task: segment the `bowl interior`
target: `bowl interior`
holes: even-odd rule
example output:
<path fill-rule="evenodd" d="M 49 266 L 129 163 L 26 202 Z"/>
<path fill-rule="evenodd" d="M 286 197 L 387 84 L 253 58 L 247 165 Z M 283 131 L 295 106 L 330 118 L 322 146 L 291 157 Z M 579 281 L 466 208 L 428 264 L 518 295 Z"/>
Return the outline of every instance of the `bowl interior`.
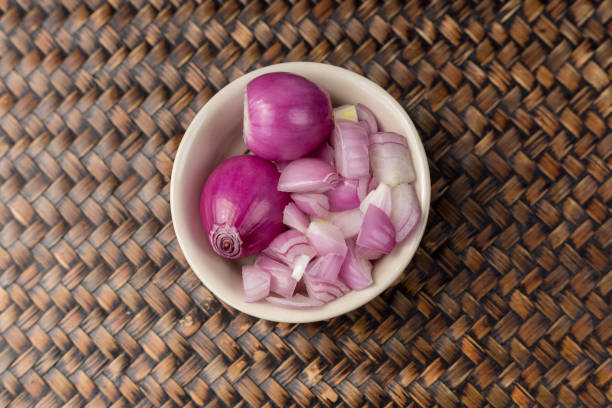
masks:
<path fill-rule="evenodd" d="M 366 303 L 382 292 L 400 275 L 412 258 L 422 237 L 427 219 L 430 197 L 430 177 L 424 148 L 413 124 L 403 108 L 383 89 L 366 78 L 345 69 L 325 64 L 311 63 L 284 63 L 263 68 L 245 75 L 232 82 L 211 98 L 196 116 L 185 133 L 175 159 L 171 180 L 170 196 L 172 217 L 177 238 L 188 262 L 201 281 L 219 298 L 233 307 L 248 314 L 273 321 L 297 323 L 329 319 L 352 310 Z M 264 73 L 276 71 L 292 72 L 310 79 L 328 91 L 334 105 L 362 103 L 368 106 L 377 117 L 381 130 L 397 132 L 407 138 L 417 179 L 415 183 L 415 188 L 421 204 L 423 216 L 414 233 L 391 253 L 377 261 L 373 273 L 373 284 L 364 290 L 352 292 L 319 308 L 295 311 L 265 302 L 251 303 L 244 302 L 240 269 L 241 264 L 250 263 L 251 259 L 232 261 L 218 257 L 210 247 L 200 220 L 199 209 L 200 194 L 207 177 L 218 164 L 229 157 L 244 153 L 246 148 L 242 139 L 243 95 L 247 83 L 253 78 Z"/>

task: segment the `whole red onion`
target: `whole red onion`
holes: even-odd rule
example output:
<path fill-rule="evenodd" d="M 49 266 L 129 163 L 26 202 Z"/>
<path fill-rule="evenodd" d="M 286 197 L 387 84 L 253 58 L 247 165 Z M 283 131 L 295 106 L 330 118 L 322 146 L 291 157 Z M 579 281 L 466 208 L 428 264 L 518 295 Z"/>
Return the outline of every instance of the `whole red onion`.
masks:
<path fill-rule="evenodd" d="M 247 154 L 228 159 L 220 164 L 208 177 L 201 195 L 200 204 L 200 213 L 204 227 L 213 250 L 221 256 L 234 259 L 249 256 L 263 250 L 285 228 L 283 224 L 283 211 L 290 199 L 289 194 L 276 190 L 280 175 L 273 163 L 258 157 Z"/>
<path fill-rule="evenodd" d="M 257 155 L 268 160 L 280 161 L 293 160 L 308 154 L 320 145 L 327 138 L 333 129 L 332 106 L 327 92 L 308 79 L 294 74 L 279 72 L 265 74 L 254 79 L 248 83 L 245 94 L 244 121 L 244 140 L 248 148 Z"/>

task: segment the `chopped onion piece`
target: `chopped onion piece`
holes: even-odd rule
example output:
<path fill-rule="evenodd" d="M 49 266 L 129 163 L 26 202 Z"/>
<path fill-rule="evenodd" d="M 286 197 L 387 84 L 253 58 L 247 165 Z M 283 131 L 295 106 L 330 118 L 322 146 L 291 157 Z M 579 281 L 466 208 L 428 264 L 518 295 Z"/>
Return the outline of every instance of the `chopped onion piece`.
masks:
<path fill-rule="evenodd" d="M 276 237 L 262 253 L 276 260 L 284 263 L 290 266 L 294 266 L 297 257 L 303 255 L 307 255 L 313 258 L 316 254 L 316 250 L 310 245 L 306 236 L 297 230 L 287 230 Z"/>
<path fill-rule="evenodd" d="M 320 306 L 324 304 L 322 301 L 308 297 L 298 293 L 290 298 L 283 298 L 270 296 L 265 299 L 271 303 L 290 308 L 299 309 L 311 308 Z"/>
<path fill-rule="evenodd" d="M 358 111 L 355 105 L 343 105 L 338 107 L 333 110 L 333 114 L 334 120 L 340 119 L 344 119 L 356 122 L 358 121 Z"/>
<path fill-rule="evenodd" d="M 344 257 L 346 253 L 347 249 L 343 234 L 338 227 L 328 222 L 321 220 L 316 220 L 311 222 L 307 230 L 306 234 L 311 244 L 316 250 L 319 256 L 323 256 L 329 254 L 337 254 Z"/>
<path fill-rule="evenodd" d="M 335 120 L 335 125 L 332 136 L 335 152 L 335 161 L 338 172 L 344 177 L 348 179 L 356 179 L 369 176 L 370 172 L 370 162 L 368 150 L 368 134 L 364 127 L 357 123 L 341 119 Z"/>
<path fill-rule="evenodd" d="M 349 238 L 357 236 L 361 228 L 362 223 L 364 215 L 357 207 L 355 209 L 338 212 L 330 212 L 327 219 L 329 221 L 336 226 L 342 231 L 344 238 Z"/>
<path fill-rule="evenodd" d="M 298 281 L 294 279 L 291 274 L 291 269 L 287 266 L 265 255 L 261 255 L 256 258 L 254 265 L 266 271 L 270 274 L 270 291 L 278 294 L 284 297 L 289 297 L 293 295 Z"/>
<path fill-rule="evenodd" d="M 269 295 L 271 275 L 268 272 L 258 267 L 246 265 L 242 267 L 242 274 L 245 299 L 246 302 L 255 302 L 265 298 Z"/>
<path fill-rule="evenodd" d="M 330 190 L 340 181 L 336 170 L 327 163 L 321 160 L 312 158 L 302 158 L 293 161 L 287 165 L 281 173 L 278 185 L 278 190 L 285 192 L 305 193 L 309 192 L 316 193 L 321 193 Z"/>
<path fill-rule="evenodd" d="M 342 179 L 333 189 L 326 192 L 325 195 L 328 197 L 331 211 L 341 211 L 355 208 L 359 206 L 360 202 L 358 191 L 360 184 L 360 180 Z"/>
<path fill-rule="evenodd" d="M 298 208 L 308 215 L 322 217 L 326 215 L 330 209 L 328 196 L 318 193 L 295 193 L 291 194 L 291 198 L 295 203 Z"/>
<path fill-rule="evenodd" d="M 355 253 L 358 258 L 369 260 L 375 260 L 383 256 L 384 254 L 383 252 L 373 249 L 356 245 L 356 248 Z"/>
<path fill-rule="evenodd" d="M 291 202 L 284 208 L 283 215 L 283 222 L 284 224 L 301 232 L 304 233 L 308 227 L 309 221 L 306 215 L 299 209 L 295 203 Z"/>
<path fill-rule="evenodd" d="M 316 159 L 321 160 L 329 164 L 330 166 L 335 167 L 334 156 L 334 151 L 332 147 L 326 142 L 318 147 L 310 156 L 311 157 Z"/>
<path fill-rule="evenodd" d="M 315 258 L 308 266 L 306 273 L 311 276 L 314 276 L 328 280 L 336 280 L 344 261 L 344 256 L 337 254 L 329 254 L 327 255 Z"/>
<path fill-rule="evenodd" d="M 338 279 L 354 290 L 361 290 L 368 286 L 372 283 L 372 263 L 366 259 L 357 257 L 355 253 L 355 244 L 353 240 L 347 240 L 348 251 L 338 277 Z"/>
<path fill-rule="evenodd" d="M 384 211 L 387 216 L 390 216 L 392 208 L 391 190 L 387 184 L 380 183 L 375 190 L 371 191 L 364 199 L 360 205 L 360 209 L 365 215 L 370 205 L 373 205 Z"/>
<path fill-rule="evenodd" d="M 362 201 L 365 197 L 369 191 L 368 190 L 370 182 L 370 177 L 368 176 L 366 177 L 360 178 L 359 181 L 357 189 L 357 194 L 360 201 Z"/>
<path fill-rule="evenodd" d="M 359 121 L 364 123 L 369 134 L 372 134 L 378 132 L 378 127 L 375 115 L 373 113 L 369 108 L 362 104 L 357 104 L 356 107 L 357 116 Z"/>
<path fill-rule="evenodd" d="M 358 235 L 356 243 L 356 256 L 368 259 L 376 259 L 384 254 L 388 254 L 394 249 L 396 233 L 391 221 L 384 211 L 374 205 L 370 205 L 365 214 L 361 229 Z"/>
<path fill-rule="evenodd" d="M 390 219 L 396 231 L 396 242 L 401 242 L 413 231 L 415 226 L 419 223 L 421 216 L 421 209 L 414 187 L 410 184 L 403 183 L 396 186 L 391 189 L 392 205 L 392 209 Z"/>
<path fill-rule="evenodd" d="M 297 281 L 301 279 L 305 272 L 309 263 L 312 258 L 309 254 L 304 254 L 297 257 L 294 264 L 292 274 L 291 272 L 291 277 Z"/>
<path fill-rule="evenodd" d="M 337 298 L 343 295 L 349 291 L 349 288 L 343 283 L 337 280 L 331 280 L 306 274 L 304 278 L 308 295 L 312 298 L 320 300 L 323 302 L 328 302 Z"/>
<path fill-rule="evenodd" d="M 266 255 L 261 254 L 256 257 L 253 265 L 269 272 L 274 271 L 286 274 L 290 276 L 291 271 L 290 267 L 285 264 L 273 259 Z"/>
<path fill-rule="evenodd" d="M 370 153 L 370 160 L 374 177 L 380 181 L 392 187 L 398 184 L 414 182 L 415 176 L 409 150 L 406 139 L 402 136 L 391 132 L 379 132 L 370 136 L 370 141 L 369 145 Z"/>

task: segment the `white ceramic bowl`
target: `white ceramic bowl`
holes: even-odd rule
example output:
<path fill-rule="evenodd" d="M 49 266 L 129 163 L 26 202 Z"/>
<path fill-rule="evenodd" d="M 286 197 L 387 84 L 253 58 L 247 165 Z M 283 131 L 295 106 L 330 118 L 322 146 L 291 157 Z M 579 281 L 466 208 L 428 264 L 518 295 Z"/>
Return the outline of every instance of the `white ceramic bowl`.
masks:
<path fill-rule="evenodd" d="M 429 169 L 424 148 L 413 123 L 401 105 L 382 88 L 364 77 L 345 69 L 321 63 L 295 62 L 279 64 L 255 70 L 233 81 L 212 97 L 198 113 L 188 128 L 181 142 L 175 159 L 171 178 L 170 195 L 171 213 L 177 239 L 191 268 L 208 289 L 224 302 L 247 314 L 272 321 L 297 323 L 324 320 L 344 314 L 367 303 L 386 289 L 398 278 L 411 260 L 423 235 L 427 219 L 431 192 Z M 200 220 L 199 207 L 200 194 L 208 176 L 216 166 L 226 158 L 244 153 L 246 149 L 242 138 L 243 96 L 246 85 L 252 79 L 264 73 L 280 71 L 295 73 L 310 79 L 329 92 L 334 106 L 362 103 L 368 106 L 377 117 L 381 130 L 397 132 L 407 138 L 416 175 L 415 188 L 422 207 L 422 218 L 412 235 L 391 253 L 376 262 L 373 272 L 373 284 L 364 290 L 351 292 L 319 308 L 299 310 L 285 308 L 262 301 L 257 303 L 246 303 L 243 299 L 242 280 L 240 270 L 245 261 L 233 261 L 222 258 L 214 253 L 210 246 Z"/>

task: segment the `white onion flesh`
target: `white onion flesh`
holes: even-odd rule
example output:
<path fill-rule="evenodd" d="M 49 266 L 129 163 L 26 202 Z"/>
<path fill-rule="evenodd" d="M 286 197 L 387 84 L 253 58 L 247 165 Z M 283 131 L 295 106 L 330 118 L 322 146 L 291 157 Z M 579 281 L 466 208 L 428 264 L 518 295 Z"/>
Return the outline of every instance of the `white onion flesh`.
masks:
<path fill-rule="evenodd" d="M 369 151 L 370 161 L 374 178 L 392 187 L 398 184 L 405 183 L 412 183 L 415 179 L 415 174 L 413 168 L 409 150 L 406 139 L 402 136 L 391 132 L 379 132 L 370 136 Z"/>

